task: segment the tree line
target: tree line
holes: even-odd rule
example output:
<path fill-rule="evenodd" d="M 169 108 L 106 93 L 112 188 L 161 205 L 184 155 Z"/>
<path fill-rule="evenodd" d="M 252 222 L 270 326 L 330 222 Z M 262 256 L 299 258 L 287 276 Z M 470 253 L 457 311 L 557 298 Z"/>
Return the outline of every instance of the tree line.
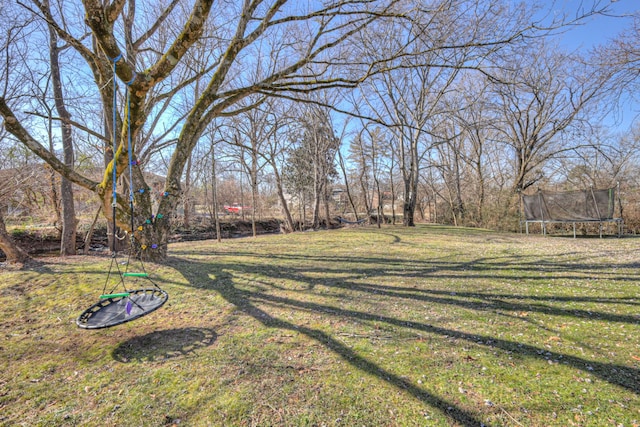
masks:
<path fill-rule="evenodd" d="M 109 226 L 134 234 L 138 252 L 144 249 L 149 260 L 164 260 L 173 219 L 180 210 L 188 224 L 190 214 L 208 210 L 212 218 L 218 218 L 221 191 L 234 180 L 255 221 L 260 206 L 278 207 L 285 231 L 295 231 L 298 221 L 309 219 L 313 228 L 330 223 L 334 214 L 402 222 L 411 227 L 417 219 L 513 230 L 518 217 L 518 195 L 538 186 L 570 187 L 607 186 L 619 181 L 628 192 L 636 188 L 638 128 L 618 136 L 601 123 L 624 101 L 633 98 L 638 82 L 638 20 L 621 29 L 620 36 L 587 52 L 569 52 L 558 44 L 559 37 L 588 18 L 611 13 L 609 1 L 593 0 L 579 10 L 562 12 L 526 2 L 475 0 L 342 0 L 302 3 L 283 0 L 249 0 L 219 4 L 209 0 L 164 0 L 152 6 L 134 1 L 73 1 L 25 0 L 10 4 L 3 11 L 0 110 L 3 126 L 0 136 L 0 168 L 7 170 L 44 162 L 53 174 L 50 197 L 60 215 L 63 254 L 75 254 L 78 194 L 92 194 Z"/>

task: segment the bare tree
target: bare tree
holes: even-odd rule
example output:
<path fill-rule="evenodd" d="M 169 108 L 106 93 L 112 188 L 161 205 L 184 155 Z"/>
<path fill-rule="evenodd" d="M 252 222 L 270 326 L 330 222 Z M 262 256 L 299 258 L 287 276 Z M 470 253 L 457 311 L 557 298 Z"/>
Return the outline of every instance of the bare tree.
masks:
<path fill-rule="evenodd" d="M 283 174 L 288 153 L 290 149 L 291 139 L 288 134 L 290 121 L 292 120 L 291 109 L 290 103 L 284 102 L 274 99 L 267 99 L 263 105 L 265 109 L 264 113 L 268 116 L 271 129 L 266 135 L 266 139 L 263 150 L 259 153 L 269 165 L 273 174 L 275 181 L 277 195 L 284 219 L 284 225 L 283 229 L 286 233 L 295 231 L 294 222 L 285 192 Z"/>
<path fill-rule="evenodd" d="M 624 101 L 630 98 L 637 100 L 638 89 L 640 86 L 640 80 L 638 71 L 640 68 L 640 13 L 636 12 L 632 19 L 632 23 L 629 27 L 623 28 L 619 35 L 610 42 L 596 47 L 593 51 L 590 61 L 596 64 L 603 69 L 608 70 L 613 73 L 613 77 L 609 82 L 609 87 L 611 91 L 613 102 L 608 107 L 620 107 L 620 100 Z"/>
<path fill-rule="evenodd" d="M 591 187 L 602 188 L 614 186 L 618 183 L 626 184 L 627 180 L 634 180 L 638 175 L 636 169 L 640 161 L 640 156 L 638 150 L 640 146 L 640 126 L 635 125 L 629 133 L 619 134 L 613 134 L 605 128 L 594 129 L 589 138 L 590 146 L 575 151 L 572 157 L 561 158 L 556 160 L 557 175 L 561 177 L 560 182 L 564 182 L 569 187 L 582 189 Z"/>
<path fill-rule="evenodd" d="M 499 157 L 501 153 L 492 151 L 493 142 L 492 134 L 494 127 L 492 123 L 495 118 L 491 111 L 491 101 L 488 96 L 484 79 L 479 76 L 471 75 L 461 81 L 454 94 L 447 102 L 451 105 L 457 104 L 459 107 L 452 118 L 452 126 L 457 126 L 458 130 L 453 131 L 450 143 L 458 145 L 458 168 L 464 168 L 468 178 L 465 184 L 457 184 L 456 187 L 467 186 L 465 190 L 461 189 L 458 193 L 463 200 L 459 201 L 458 206 L 466 205 L 464 211 L 472 225 L 485 226 L 485 209 L 488 180 L 491 176 L 487 164 L 492 158 Z M 460 179 L 460 172 L 455 175 Z M 469 196 L 466 200 L 463 194 Z"/>
<path fill-rule="evenodd" d="M 17 168 L 10 171 L 2 176 L 0 180 L 0 249 L 5 255 L 8 263 L 22 263 L 30 259 L 28 253 L 18 245 L 7 231 L 4 219 L 4 213 L 8 207 L 8 203 L 11 199 L 10 195 L 14 194 L 24 183 L 34 179 L 33 169 L 23 168 Z M 0 139 L 2 139 L 4 132 L 0 132 Z"/>
<path fill-rule="evenodd" d="M 429 124 L 438 120 L 437 116 L 443 112 L 442 100 L 448 89 L 454 82 L 461 68 L 454 66 L 424 67 L 416 63 L 409 63 L 398 69 L 382 75 L 372 83 L 370 90 L 377 98 L 375 106 L 371 103 L 371 109 L 379 121 L 386 123 L 393 132 L 392 147 L 399 162 L 400 170 L 404 185 L 403 204 L 403 225 L 413 226 L 422 161 L 431 147 L 439 142 L 439 138 L 429 132 Z"/>
<path fill-rule="evenodd" d="M 2 213 L 0 209 L 0 248 L 6 256 L 6 263 L 22 263 L 27 261 L 31 258 L 26 251 L 16 244 L 7 231 Z"/>
<path fill-rule="evenodd" d="M 354 195 L 350 182 L 349 172 L 346 163 L 340 149 L 337 153 L 338 160 L 338 164 L 342 173 L 344 181 L 346 196 L 350 206 L 355 218 L 356 222 L 360 221 L 359 220 L 358 210 L 355 202 Z"/>
<path fill-rule="evenodd" d="M 369 104 L 369 116 L 389 127 L 393 134 L 392 144 L 399 167 L 404 186 L 403 197 L 403 223 L 407 226 L 414 226 L 414 214 L 418 198 L 418 187 L 424 159 L 432 147 L 442 142 L 443 138 L 432 131 L 453 112 L 447 110 L 445 100 L 460 74 L 467 70 L 488 74 L 494 72 L 490 59 L 503 48 L 520 41 L 532 27 L 524 22 L 531 19 L 531 11 L 519 8 L 509 9 L 506 3 L 478 1 L 472 2 L 454 1 L 435 9 L 424 9 L 418 5 L 413 12 L 414 19 L 401 26 L 396 25 L 393 30 L 378 28 L 363 42 L 368 49 L 367 54 L 381 58 L 401 45 L 406 55 L 398 59 L 388 71 L 370 80 L 364 88 L 361 102 Z"/>
<path fill-rule="evenodd" d="M 384 193 L 381 182 L 382 178 L 384 159 L 389 146 L 388 142 L 384 142 L 385 136 L 380 126 L 369 122 L 368 123 L 362 122 L 363 126 L 351 143 L 350 148 L 350 158 L 356 169 L 359 179 L 362 197 L 367 215 L 370 216 L 372 211 L 376 209 L 376 222 L 379 228 L 384 218 Z"/>
<path fill-rule="evenodd" d="M 584 66 L 556 49 L 540 43 L 535 50 L 522 50 L 518 57 L 512 57 L 513 63 L 504 65 L 500 81 L 494 84 L 493 88 L 496 98 L 496 109 L 499 119 L 495 124 L 496 138 L 508 148 L 514 158 L 512 191 L 518 193 L 530 187 L 542 178 L 544 164 L 553 157 L 565 152 L 571 151 L 585 144 L 581 141 L 566 141 L 561 138 L 571 127 L 579 124 L 580 115 L 587 112 L 588 108 L 595 105 L 609 76 L 596 69 Z"/>
<path fill-rule="evenodd" d="M 230 144 L 237 149 L 236 157 L 243 168 L 248 177 L 251 190 L 251 211 L 252 231 L 253 237 L 257 237 L 256 220 L 257 214 L 259 207 L 258 194 L 259 174 L 263 169 L 265 165 L 260 154 L 264 150 L 264 146 L 269 138 L 271 133 L 275 131 L 273 124 L 269 122 L 269 116 L 266 111 L 259 107 L 255 107 L 234 117 L 230 124 Z"/>
<path fill-rule="evenodd" d="M 435 147 L 436 154 L 432 155 L 437 158 L 436 162 L 431 162 L 432 166 L 440 173 L 444 186 L 444 191 L 440 194 L 448 204 L 453 224 L 457 226 L 462 224 L 466 215 L 466 204 L 463 198 L 463 183 L 464 167 L 462 159 L 463 151 L 463 139 L 459 137 L 460 130 L 457 127 L 455 121 L 451 120 L 440 126 L 439 131 L 444 138 L 444 142 Z"/>
<path fill-rule="evenodd" d="M 367 220 L 370 216 L 372 208 L 371 196 L 369 194 L 373 187 L 372 182 L 371 162 L 366 147 L 366 143 L 364 137 L 365 130 L 363 127 L 353 138 L 349 146 L 349 158 L 350 162 L 353 166 L 353 171 L 357 178 L 357 182 L 359 186 L 361 203 L 364 209 Z M 359 219 L 356 213 L 356 220 Z"/>
<path fill-rule="evenodd" d="M 185 169 L 198 142 L 212 121 L 254 108 L 259 95 L 300 99 L 304 93 L 330 88 L 353 88 L 384 70 L 394 74 L 378 81 L 376 89 L 388 92 L 392 89 L 397 107 L 378 119 L 396 131 L 397 154 L 405 180 L 405 220 L 412 225 L 421 159 L 437 138 L 428 133 L 439 102 L 460 69 L 471 68 L 486 71 L 492 64 L 488 58 L 503 45 L 511 43 L 535 29 L 526 13 L 505 8 L 512 3 L 483 0 L 448 0 L 428 5 L 398 0 L 342 0 L 302 3 L 283 0 L 246 0 L 217 6 L 212 0 L 195 0 L 187 7 L 177 0 L 166 0 L 156 6 L 138 2 L 86 0 L 76 9 L 56 2 L 50 11 L 41 0 L 32 0 L 23 4 L 54 29 L 59 39 L 70 47 L 63 54 L 73 56 L 75 65 L 62 71 L 74 76 L 90 75 L 93 82 L 86 99 L 97 100 L 105 122 L 72 122 L 77 129 L 100 140 L 114 142 L 114 148 L 102 148 L 107 162 L 102 179 L 83 174 L 65 164 L 39 142 L 34 128 L 30 127 L 21 100 L 30 93 L 1 92 L 0 109 L 6 128 L 26 146 L 73 183 L 94 192 L 100 200 L 106 218 L 136 235 L 138 247 L 146 247 L 148 259 L 163 260 L 166 254 L 170 223 L 181 200 Z M 144 174 L 160 165 L 166 178 L 156 207 Z M 412 100 L 409 96 L 421 79 L 427 79 L 429 90 L 420 89 Z M 152 217 L 152 222 L 141 231 L 134 230 L 133 223 L 144 223 Z M 121 189 L 114 187 L 114 181 L 122 182 L 130 166 L 132 170 Z M 175 99 L 193 99 L 187 108 Z M 14 80 L 6 67 L 7 81 Z M 407 71 L 415 66 L 420 69 L 412 74 Z"/>
<path fill-rule="evenodd" d="M 479 1 L 453 1 L 437 4 L 443 8 L 425 8 L 418 4 L 412 12 L 413 19 L 405 25 L 395 25 L 393 30 L 383 28 L 382 24 L 371 31 L 363 42 L 364 56 L 385 57 L 387 49 L 394 50 L 401 44 L 405 55 L 389 66 L 388 71 L 362 85 L 360 103 L 369 103 L 369 113 L 359 112 L 389 127 L 394 133 L 393 144 L 404 186 L 404 225 L 413 225 L 413 218 L 418 199 L 418 186 L 426 158 L 431 150 L 447 140 L 436 131 L 456 110 L 456 106 L 446 102 L 458 77 L 471 74 L 484 75 L 491 81 L 503 78 L 500 73 L 505 64 L 502 58 L 508 57 L 532 40 L 538 42 L 558 28 L 580 22 L 583 18 L 606 10 L 606 2 L 592 1 L 573 16 L 553 14 L 545 15 L 543 10 L 535 5 L 517 4 L 496 1 L 490 2 Z M 585 98 L 589 97 L 585 86 Z"/>
<path fill-rule="evenodd" d="M 71 123 L 71 115 L 66 106 L 60 67 L 60 52 L 62 48 L 58 44 L 58 37 L 53 27 L 49 25 L 49 51 L 52 81 L 53 96 L 56 109 L 61 120 L 61 132 L 63 152 L 63 161 L 66 167 L 74 169 L 74 152 L 72 130 Z M 76 229 L 77 221 L 75 211 L 74 196 L 72 182 L 64 176 L 62 176 L 60 186 L 60 195 L 62 203 L 62 223 L 61 244 L 60 251 L 61 255 L 76 255 Z M 48 0 L 43 0 L 42 7 L 50 10 Z"/>
<path fill-rule="evenodd" d="M 21 69 L 25 53 L 27 28 L 30 24 L 29 20 L 21 16 L 13 9 L 3 10 L 3 18 L 0 22 L 0 79 L 2 83 L 0 87 L 0 96 L 12 96 L 17 90 L 16 86 L 21 85 L 26 71 Z M 26 261 L 30 258 L 27 252 L 14 242 L 11 236 L 7 231 L 4 216 L 6 205 L 10 197 L 15 191 L 13 179 L 17 177 L 18 183 L 26 177 L 19 178 L 20 171 L 24 172 L 26 168 L 17 168 L 12 157 L 14 141 L 8 137 L 6 129 L 0 127 L 0 169 L 14 168 L 18 173 L 10 178 L 5 176 L 0 182 L 0 249 L 5 255 L 8 263 L 20 263 Z"/>
<path fill-rule="evenodd" d="M 255 93 L 286 94 L 338 85 L 354 86 L 373 70 L 367 65 L 356 75 L 338 74 L 334 72 L 346 64 L 332 57 L 341 58 L 338 48 L 371 23 L 387 15 L 397 0 L 366 1 L 338 1 L 326 4 L 309 3 L 306 8 L 279 0 L 267 2 L 248 0 L 237 6 L 228 5 L 211 16 L 212 0 L 195 0 L 188 17 L 183 18 L 174 1 L 158 10 L 137 10 L 134 2 L 117 2 L 106 4 L 97 0 L 88 0 L 83 3 L 87 25 L 96 43 L 86 45 L 84 35 L 73 35 L 70 29 L 85 28 L 82 22 L 71 23 L 56 17 L 66 15 L 68 10 L 62 9 L 54 16 L 34 0 L 38 13 L 54 28 L 60 37 L 77 51 L 92 71 L 106 112 L 114 104 L 113 71 L 126 86 L 129 97 L 120 120 L 115 120 L 118 131 L 115 151 L 100 183 L 77 173 L 59 161 L 34 138 L 4 97 L 0 99 L 0 113 L 4 118 L 6 128 L 54 168 L 76 184 L 96 192 L 101 200 L 108 220 L 113 215 L 111 195 L 113 176 L 119 177 L 127 170 L 130 156 L 134 161 L 132 186 L 135 190 L 148 188 L 138 162 L 142 153 L 140 144 L 145 133 L 145 127 L 162 106 L 161 102 L 190 87 L 196 77 L 206 75 L 207 81 L 192 108 L 184 116 L 167 169 L 163 196 L 153 217 L 150 192 L 135 192 L 138 220 L 154 217 L 153 223 L 138 234 L 138 241 L 148 248 L 147 257 L 159 260 L 165 258 L 170 221 L 181 195 L 181 178 L 192 151 L 209 123 L 218 117 L 236 114 L 247 107 L 236 108 L 239 101 Z M 205 68 L 192 71 L 191 78 L 185 78 L 170 89 L 162 83 L 176 73 L 185 59 L 195 48 L 205 48 L 212 53 Z M 126 198 L 119 194 L 116 198 L 115 221 L 121 228 L 130 229 L 130 211 Z M 160 30 L 167 22 L 175 25 L 172 38 Z M 250 63 L 261 70 L 251 76 L 243 71 Z M 285 35 L 294 30 L 299 36 L 292 42 Z M 269 56 L 260 53 L 268 45 Z"/>
<path fill-rule="evenodd" d="M 201 181 L 203 189 L 204 203 L 212 220 L 216 230 L 216 238 L 218 242 L 221 242 L 220 206 L 218 200 L 218 170 L 217 147 L 222 140 L 216 138 L 216 129 L 212 127 L 207 132 L 202 145 L 198 167 L 201 172 Z"/>

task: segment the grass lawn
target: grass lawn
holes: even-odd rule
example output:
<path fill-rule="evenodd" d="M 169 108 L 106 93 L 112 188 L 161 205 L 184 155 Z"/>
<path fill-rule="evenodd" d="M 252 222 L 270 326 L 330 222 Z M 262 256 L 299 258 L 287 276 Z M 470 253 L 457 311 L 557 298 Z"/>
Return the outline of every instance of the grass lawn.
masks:
<path fill-rule="evenodd" d="M 640 417 L 640 238 L 581 239 L 503 234 L 479 230 L 430 226 L 411 227 L 367 227 L 230 240 L 171 244 L 169 263 L 163 266 L 146 264 L 146 268 L 170 296 L 165 306 L 143 318 L 108 329 L 86 330 L 76 327 L 75 318 L 101 295 L 111 259 L 107 257 L 44 258 L 22 270 L 0 268 L 0 425 L 159 426 L 163 425 L 212 426 L 639 426 Z"/>

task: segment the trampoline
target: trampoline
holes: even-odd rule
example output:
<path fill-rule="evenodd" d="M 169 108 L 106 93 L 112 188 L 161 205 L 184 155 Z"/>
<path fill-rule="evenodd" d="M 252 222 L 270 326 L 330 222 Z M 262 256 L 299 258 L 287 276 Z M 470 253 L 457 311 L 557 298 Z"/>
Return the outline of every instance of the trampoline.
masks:
<path fill-rule="evenodd" d="M 600 237 L 603 237 L 603 224 L 615 224 L 617 228 L 617 236 L 621 237 L 623 230 L 622 212 L 619 193 L 619 186 L 603 189 L 596 189 L 592 187 L 584 190 L 562 191 L 544 191 L 539 189 L 535 194 L 528 195 L 522 194 L 521 202 L 524 218 L 526 233 L 529 234 L 529 223 L 540 223 L 543 236 L 547 234 L 547 224 L 571 224 L 573 228 L 573 237 L 576 238 L 576 223 L 593 224 L 598 224 Z M 616 218 L 616 199 L 620 216 Z"/>

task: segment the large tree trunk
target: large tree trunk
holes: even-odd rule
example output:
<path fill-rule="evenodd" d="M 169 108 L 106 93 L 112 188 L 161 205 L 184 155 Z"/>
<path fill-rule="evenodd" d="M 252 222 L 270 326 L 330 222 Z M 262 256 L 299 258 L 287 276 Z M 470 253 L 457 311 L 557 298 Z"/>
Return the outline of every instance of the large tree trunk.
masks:
<path fill-rule="evenodd" d="M 216 166 L 215 149 L 215 145 L 212 145 L 211 150 L 211 163 L 212 165 L 211 169 L 212 173 L 211 177 L 212 183 L 212 203 L 213 207 L 212 209 L 216 232 L 216 238 L 219 243 L 222 239 L 221 234 L 221 230 L 220 219 L 218 213 L 217 181 Z"/>
<path fill-rule="evenodd" d="M 319 219 L 320 207 L 321 193 L 320 174 L 318 170 L 318 166 L 314 164 L 313 189 L 313 206 L 312 227 L 315 231 L 319 228 Z"/>
<path fill-rule="evenodd" d="M 396 223 L 396 207 L 395 203 L 396 199 L 396 195 L 394 177 L 393 171 L 394 167 L 394 155 L 392 150 L 391 153 L 391 166 L 389 169 L 389 176 L 391 196 L 392 223 L 394 226 Z"/>
<path fill-rule="evenodd" d="M 329 207 L 330 202 L 329 185 L 328 179 L 325 178 L 325 181 L 323 185 L 323 198 L 324 210 L 326 225 L 326 229 L 331 229 L 330 206 Z"/>
<path fill-rule="evenodd" d="M 60 200 L 59 195 L 57 181 L 58 183 L 56 172 L 52 169 L 48 169 L 48 175 L 50 192 L 51 202 L 55 218 L 54 223 L 55 228 L 59 231 L 62 223 L 61 209 L 59 203 Z M 50 145 L 51 152 L 53 150 L 53 138 L 51 138 Z"/>
<path fill-rule="evenodd" d="M 417 201 L 418 179 L 418 165 L 417 140 L 412 140 L 409 148 L 410 154 L 408 169 L 404 155 L 401 156 L 402 161 L 401 170 L 402 168 L 405 191 L 403 207 L 403 226 L 415 226 L 414 218 Z"/>
<path fill-rule="evenodd" d="M 288 203 L 284 194 L 284 189 L 282 179 L 275 161 L 272 156 L 267 160 L 272 167 L 276 183 L 277 192 L 280 202 L 284 219 L 284 231 L 288 233 L 295 231 L 294 226 L 294 222 L 289 208 Z"/>
<path fill-rule="evenodd" d="M 415 226 L 414 215 L 415 211 L 416 203 L 415 193 L 409 191 L 409 195 L 405 199 L 403 206 L 403 226 Z"/>
<path fill-rule="evenodd" d="M 166 260 L 167 249 L 170 232 L 171 219 L 175 214 L 177 206 L 180 200 L 180 190 L 165 187 L 165 191 L 160 195 L 160 201 L 157 211 L 153 214 L 153 200 L 149 191 L 139 192 L 137 188 L 146 188 L 146 184 L 141 170 L 137 165 L 132 168 L 134 203 L 134 209 L 129 215 L 134 215 L 129 228 L 133 229 L 134 237 L 133 241 L 135 254 L 146 260 L 160 262 Z"/>
<path fill-rule="evenodd" d="M 307 216 L 306 207 L 307 200 L 306 199 L 306 195 L 303 190 L 300 194 L 299 198 L 301 202 L 300 207 L 299 205 L 300 215 L 300 231 L 304 231 L 304 227 L 306 226 L 306 220 Z"/>
<path fill-rule="evenodd" d="M 380 186 L 379 180 L 375 177 L 375 186 L 377 194 L 377 216 L 376 220 L 378 228 L 381 228 L 381 224 L 384 217 L 384 208 L 383 195 Z"/>
<path fill-rule="evenodd" d="M 76 218 L 72 184 L 69 180 L 62 178 L 61 186 L 62 208 L 62 212 L 63 226 L 62 230 L 60 254 L 63 255 L 76 255 L 76 249 L 77 220 Z"/>
<path fill-rule="evenodd" d="M 50 58 L 54 97 L 56 109 L 61 120 L 61 127 L 63 150 L 63 160 L 65 165 L 73 170 L 74 158 L 74 153 L 72 135 L 70 122 L 71 116 L 65 105 L 60 72 L 59 59 L 59 51 L 57 35 L 53 28 L 49 25 L 50 45 Z M 75 211 L 73 188 L 71 181 L 63 176 L 61 178 L 61 190 L 60 194 L 62 202 L 62 229 L 60 255 L 76 255 L 76 231 L 77 223 Z"/>
<path fill-rule="evenodd" d="M 185 177 L 185 188 L 183 196 L 183 207 L 184 211 L 183 218 L 183 225 L 186 230 L 190 230 L 191 214 L 191 209 L 192 209 L 190 196 L 191 190 L 191 176 L 192 162 L 192 158 L 193 157 L 189 156 L 186 166 Z"/>
<path fill-rule="evenodd" d="M 257 153 L 255 147 L 252 147 L 251 154 L 251 161 L 252 161 L 250 173 L 251 199 L 252 197 L 252 235 L 254 238 L 257 237 L 256 219 L 257 206 L 258 178 L 258 173 L 257 162 L 258 164 Z"/>
<path fill-rule="evenodd" d="M 341 170 L 343 174 L 345 184 L 345 188 L 349 202 L 355 217 L 356 222 L 359 221 L 357 210 L 350 189 L 350 187 L 346 167 L 340 150 L 338 150 L 337 153 L 339 159 L 339 163 Z"/>
<path fill-rule="evenodd" d="M 414 166 L 412 163 L 410 172 L 405 179 L 405 197 L 403 205 L 403 225 L 411 227 L 415 226 L 414 218 L 417 201 L 417 177 L 414 172 Z"/>
<path fill-rule="evenodd" d="M 30 256 L 21 248 L 17 245 L 15 243 L 11 237 L 7 232 L 2 213 L 0 210 L 0 248 L 6 256 L 7 263 L 19 263 L 24 262 L 30 259 Z"/>

